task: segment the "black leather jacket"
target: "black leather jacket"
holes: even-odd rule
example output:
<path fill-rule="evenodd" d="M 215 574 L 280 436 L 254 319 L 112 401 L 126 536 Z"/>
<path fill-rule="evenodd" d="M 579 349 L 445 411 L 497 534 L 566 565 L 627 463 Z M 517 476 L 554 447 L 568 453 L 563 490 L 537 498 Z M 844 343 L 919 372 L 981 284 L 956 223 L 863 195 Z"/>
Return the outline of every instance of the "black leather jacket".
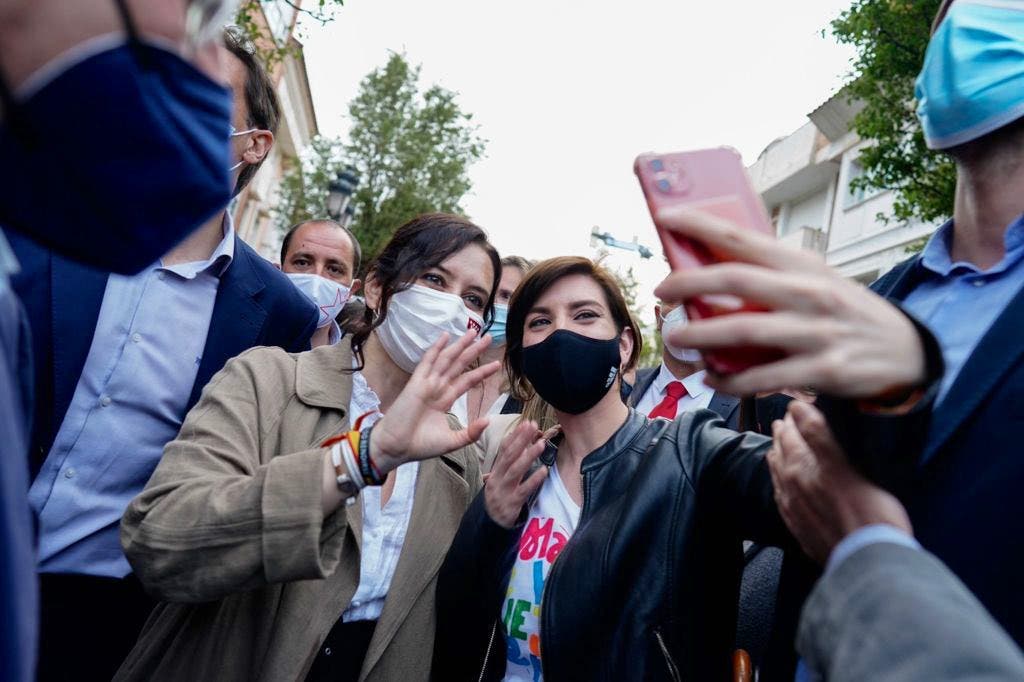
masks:
<path fill-rule="evenodd" d="M 550 570 L 544 589 L 541 616 L 541 648 L 544 680 L 725 680 L 730 676 L 743 539 L 784 546 L 792 542 L 775 508 L 769 472 L 764 457 L 771 440 L 761 435 L 730 431 L 716 414 L 706 410 L 684 414 L 673 422 L 651 421 L 634 411 L 610 440 L 585 458 L 581 466 L 584 498 L 578 527 Z M 433 679 L 446 682 L 460 680 L 500 680 L 505 669 L 506 641 L 500 613 L 529 503 L 518 526 L 506 531 L 487 516 L 482 490 L 466 513 L 439 576 Z M 930 399 L 908 415 L 897 417 L 862 417 L 847 405 L 822 402 L 831 423 L 849 452 L 871 453 L 874 460 L 915 461 L 927 429 Z M 548 452 L 546 464 L 551 465 L 554 452 Z"/>
<path fill-rule="evenodd" d="M 706 680 L 727 677 L 730 668 L 743 537 L 778 544 L 788 538 L 774 505 L 769 474 L 763 456 L 770 444 L 768 437 L 732 432 L 709 410 L 686 415 L 673 422 L 651 421 L 632 410 L 625 423 L 604 446 L 587 456 L 582 463 L 583 501 L 579 525 L 547 576 L 541 618 L 541 646 L 544 675 L 546 680 Z M 497 620 L 523 526 L 506 531 L 488 519 L 481 494 L 469 508 L 443 567 L 438 585 L 438 619 L 434 674 L 436 680 L 478 680 L 487 657 L 487 679 L 500 679 L 504 671 L 505 631 Z"/>

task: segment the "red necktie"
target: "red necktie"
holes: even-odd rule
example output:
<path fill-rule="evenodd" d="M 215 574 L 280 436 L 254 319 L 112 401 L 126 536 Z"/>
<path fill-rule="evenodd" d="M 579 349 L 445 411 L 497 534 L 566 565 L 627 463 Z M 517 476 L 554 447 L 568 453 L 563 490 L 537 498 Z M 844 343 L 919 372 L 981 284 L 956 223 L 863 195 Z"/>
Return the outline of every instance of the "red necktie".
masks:
<path fill-rule="evenodd" d="M 678 404 L 680 399 L 688 394 L 681 381 L 672 381 L 666 385 L 666 397 L 650 412 L 649 417 L 652 419 L 659 417 L 663 417 L 669 419 L 674 419 L 677 413 Z"/>

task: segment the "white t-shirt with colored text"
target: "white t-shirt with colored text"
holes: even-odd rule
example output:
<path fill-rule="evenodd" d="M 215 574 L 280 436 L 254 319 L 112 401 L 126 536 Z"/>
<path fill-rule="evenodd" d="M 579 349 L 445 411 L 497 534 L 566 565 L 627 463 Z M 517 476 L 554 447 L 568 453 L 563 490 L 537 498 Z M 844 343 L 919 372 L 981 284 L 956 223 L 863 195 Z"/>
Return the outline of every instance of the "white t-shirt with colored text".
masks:
<path fill-rule="evenodd" d="M 581 508 L 573 501 L 558 474 L 557 467 L 553 466 L 544 482 L 534 503 L 521 538 L 501 614 L 507 635 L 506 642 L 506 673 L 504 679 L 508 682 L 539 682 L 542 678 L 540 656 L 540 611 L 544 584 L 553 563 L 577 527 Z"/>

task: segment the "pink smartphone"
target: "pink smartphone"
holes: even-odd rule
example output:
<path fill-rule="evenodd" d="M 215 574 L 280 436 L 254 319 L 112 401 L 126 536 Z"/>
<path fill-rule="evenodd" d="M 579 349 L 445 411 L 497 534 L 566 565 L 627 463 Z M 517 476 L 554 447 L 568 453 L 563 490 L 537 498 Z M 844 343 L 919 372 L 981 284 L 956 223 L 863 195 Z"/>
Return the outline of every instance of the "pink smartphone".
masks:
<path fill-rule="evenodd" d="M 773 236 L 775 232 L 761 199 L 753 188 L 739 153 L 728 146 L 694 151 L 665 154 L 644 154 L 637 157 L 634 167 L 669 263 L 674 270 L 691 269 L 726 260 L 712 252 L 702 244 L 694 242 L 658 225 L 656 217 L 660 208 L 685 206 L 714 214 L 740 226 Z M 704 353 L 705 362 L 713 371 L 723 374 L 734 373 L 755 365 L 779 359 L 783 355 L 778 350 L 750 347 L 743 347 Z M 689 318 L 699 319 L 745 311 L 761 311 L 765 309 L 729 295 L 710 295 L 684 301 Z"/>

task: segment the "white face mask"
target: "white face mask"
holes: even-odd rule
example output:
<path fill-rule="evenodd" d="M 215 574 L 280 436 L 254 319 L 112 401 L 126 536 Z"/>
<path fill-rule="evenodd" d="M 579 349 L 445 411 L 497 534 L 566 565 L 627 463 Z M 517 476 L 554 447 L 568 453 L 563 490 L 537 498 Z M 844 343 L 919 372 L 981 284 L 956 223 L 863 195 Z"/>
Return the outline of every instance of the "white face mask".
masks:
<path fill-rule="evenodd" d="M 702 360 L 701 354 L 698 350 L 686 348 L 680 348 L 670 343 L 666 337 L 670 331 L 686 326 L 688 319 L 683 305 L 680 305 L 675 308 L 666 316 L 662 316 L 662 337 L 665 349 L 675 358 L 682 362 L 698 362 Z"/>
<path fill-rule="evenodd" d="M 393 295 L 389 303 L 386 319 L 376 328 L 377 335 L 385 350 L 393 361 L 406 372 L 412 373 L 426 352 L 443 332 L 448 332 L 450 345 L 468 332 L 478 336 L 483 326 L 482 318 L 468 309 L 461 297 L 418 285 L 414 285 Z"/>
<path fill-rule="evenodd" d="M 319 317 L 316 328 L 321 328 L 331 323 L 342 310 L 350 297 L 350 288 L 338 282 L 314 274 L 300 273 L 285 273 L 297 288 L 319 308 Z"/>

